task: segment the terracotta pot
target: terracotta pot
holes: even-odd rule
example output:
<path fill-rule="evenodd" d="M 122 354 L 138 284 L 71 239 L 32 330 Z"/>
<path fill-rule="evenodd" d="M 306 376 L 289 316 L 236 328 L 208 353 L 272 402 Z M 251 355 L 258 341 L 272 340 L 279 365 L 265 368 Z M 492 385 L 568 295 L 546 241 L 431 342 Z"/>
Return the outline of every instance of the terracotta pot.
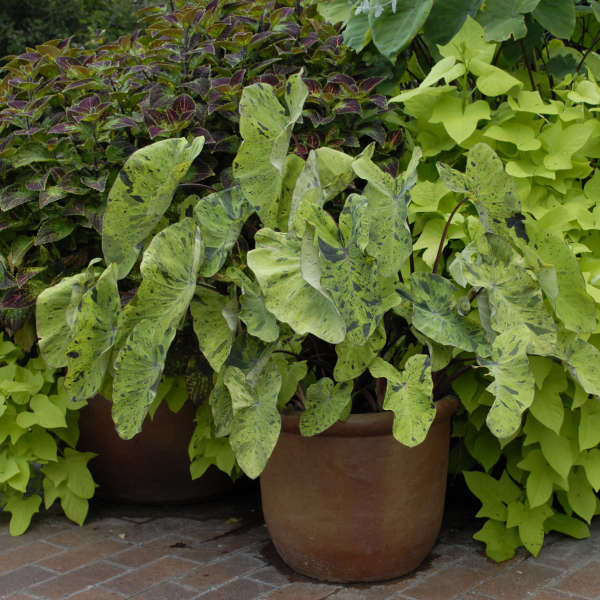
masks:
<path fill-rule="evenodd" d="M 409 448 L 397 442 L 392 435 L 392 413 L 357 414 L 314 437 L 303 437 L 298 433 L 299 416 L 283 416 L 281 437 L 260 479 L 264 517 L 275 547 L 285 562 L 298 572 L 324 581 L 341 582 L 377 581 L 394 578 L 413 570 L 422 562 L 434 545 L 440 530 L 445 498 L 451 417 L 458 404 L 455 398 L 447 397 L 437 402 L 437 415 L 425 441 L 417 447 Z"/>
<path fill-rule="evenodd" d="M 124 441 L 117 435 L 111 416 L 111 404 L 102 397 L 94 397 L 80 412 L 80 437 L 78 449 L 99 454 L 89 464 L 94 480 L 100 485 L 95 496 L 107 499 L 138 503 L 184 503 L 219 495 L 229 490 L 233 485 L 230 478 L 216 468 L 209 469 L 204 476 L 193 481 L 189 471 L 188 445 L 194 428 L 194 407 L 191 403 L 184 405 L 176 415 L 164 403 L 159 407 L 153 420 L 146 418 L 140 434 L 130 440 Z"/>

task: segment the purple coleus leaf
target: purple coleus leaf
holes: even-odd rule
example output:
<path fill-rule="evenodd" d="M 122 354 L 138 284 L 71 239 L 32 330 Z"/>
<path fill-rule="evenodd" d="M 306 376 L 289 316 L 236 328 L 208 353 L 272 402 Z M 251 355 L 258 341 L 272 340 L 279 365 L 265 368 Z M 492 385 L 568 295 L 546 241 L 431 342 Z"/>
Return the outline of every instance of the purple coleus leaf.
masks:
<path fill-rule="evenodd" d="M 184 115 L 192 115 L 196 109 L 196 105 L 193 99 L 187 94 L 182 94 L 173 101 L 172 108 L 173 112 L 181 118 L 184 118 Z"/>
<path fill-rule="evenodd" d="M 166 131 L 162 128 L 157 126 L 150 126 L 152 127 L 148 127 L 148 132 L 150 136 L 151 140 L 158 136 L 164 133 Z"/>
<path fill-rule="evenodd" d="M 108 174 L 96 179 L 81 177 L 81 183 L 85 186 L 89 188 L 93 189 L 99 192 L 104 192 L 106 188 L 106 184 L 108 179 Z"/>
<path fill-rule="evenodd" d="M 0 308 L 5 310 L 10 308 L 11 310 L 27 308 L 34 305 L 35 301 L 25 289 L 14 288 L 8 291 L 7 291 L 0 302 Z"/>
<path fill-rule="evenodd" d="M 336 114 L 348 114 L 346 113 L 355 114 L 361 114 L 362 112 L 360 104 L 357 100 L 353 99 L 346 99 L 334 106 L 333 112 Z"/>
<path fill-rule="evenodd" d="M 20 271 L 17 274 L 16 279 L 16 283 L 19 288 L 23 287 L 23 285 L 43 272 L 48 268 L 44 266 L 45 267 L 30 267 Z"/>
<path fill-rule="evenodd" d="M 46 189 L 46 186 L 50 173 L 49 170 L 46 174 L 38 178 L 33 178 L 26 182 L 26 188 L 31 191 L 42 191 Z"/>
<path fill-rule="evenodd" d="M 74 132 L 78 130 L 78 126 L 71 123 L 63 122 L 58 123 L 49 129 L 48 132 L 50 134 L 69 134 Z"/>
<path fill-rule="evenodd" d="M 62 217 L 60 218 L 44 221 L 39 228 L 34 243 L 37 246 L 47 244 L 61 240 L 70 235 L 75 228 L 76 224 L 70 220 Z"/>
<path fill-rule="evenodd" d="M 8 186 L 0 190 L 0 209 L 3 211 L 7 211 L 35 199 L 36 195 L 32 192 L 22 188 L 16 184 Z"/>
<path fill-rule="evenodd" d="M 338 84 L 348 91 L 352 93 L 358 93 L 358 87 L 355 80 L 351 77 L 340 73 L 338 73 L 328 78 L 327 84 L 328 83 Z"/>
<path fill-rule="evenodd" d="M 383 110 L 387 110 L 388 109 L 388 105 L 386 97 L 382 95 L 374 95 L 369 98 L 370 102 Z"/>
<path fill-rule="evenodd" d="M 361 92 L 367 93 L 374 89 L 378 85 L 384 81 L 385 81 L 385 77 L 372 77 L 359 81 L 358 86 Z"/>

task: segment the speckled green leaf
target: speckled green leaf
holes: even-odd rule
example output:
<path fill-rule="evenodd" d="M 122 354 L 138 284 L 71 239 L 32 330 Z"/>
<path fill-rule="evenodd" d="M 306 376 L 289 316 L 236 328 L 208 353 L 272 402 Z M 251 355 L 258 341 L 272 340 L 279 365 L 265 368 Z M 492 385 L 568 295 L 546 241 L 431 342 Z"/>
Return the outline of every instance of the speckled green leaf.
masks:
<path fill-rule="evenodd" d="M 167 350 L 176 332 L 175 328 L 160 321 L 145 319 L 135 325 L 117 356 L 114 367 L 114 375 L 112 416 L 118 433 L 124 439 L 130 439 L 141 431 L 142 423 L 154 399 L 162 373 Z"/>
<path fill-rule="evenodd" d="M 253 211 L 238 186 L 200 198 L 194 208 L 194 218 L 200 230 L 205 249 L 204 261 L 200 269 L 200 276 L 209 277 L 215 274 L 224 264 L 231 249 L 237 240 L 244 223 Z"/>
<path fill-rule="evenodd" d="M 102 246 L 106 263 L 116 262 L 118 266 L 118 279 L 126 276 L 137 259 L 141 247 L 171 203 L 173 195 L 179 183 L 204 145 L 204 137 L 199 137 L 189 143 L 183 138 L 175 138 L 160 141 L 142 148 L 129 157 L 109 193 L 107 206 L 103 219 Z"/>
<path fill-rule="evenodd" d="M 546 355 L 556 344 L 556 328 L 553 318 L 546 306 L 538 283 L 528 272 L 520 255 L 502 237 L 492 234 L 480 236 L 474 245 L 478 249 L 475 254 L 470 247 L 465 253 L 457 255 L 456 260 L 466 281 L 473 287 L 484 289 L 490 312 L 490 323 L 495 332 L 500 333 L 521 325 L 527 326 L 531 335 L 528 351 L 535 354 Z"/>
<path fill-rule="evenodd" d="M 419 444 L 424 440 L 435 417 L 436 410 L 433 401 L 433 385 L 430 361 L 428 355 L 416 354 L 408 359 L 403 370 L 399 372 L 393 366 L 379 357 L 370 365 L 369 369 L 374 378 L 386 378 L 387 385 L 383 408 L 394 412 L 393 433 L 395 439 L 407 446 L 412 447 Z"/>
<path fill-rule="evenodd" d="M 333 373 L 336 381 L 340 382 L 353 380 L 362 374 L 376 357 L 385 344 L 386 340 L 386 334 L 382 320 L 371 336 L 364 345 L 356 345 L 347 340 L 335 346 L 337 361 Z"/>
<path fill-rule="evenodd" d="M 502 162 L 496 153 L 487 144 L 479 143 L 472 147 L 467 156 L 467 164 L 464 182 L 467 192 L 467 197 L 475 206 L 484 229 L 510 239 L 516 236 L 527 241 L 527 236 L 523 222 L 525 218 L 521 211 L 521 204 L 513 179 L 505 172 Z M 462 185 L 459 176 L 446 167 L 442 167 L 440 173 L 445 183 L 448 182 L 449 188 L 458 191 L 458 187 Z"/>
<path fill-rule="evenodd" d="M 116 345 L 117 349 L 136 324 L 147 319 L 176 326 L 185 314 L 196 289 L 196 280 L 203 253 L 203 246 L 199 230 L 192 218 L 188 217 L 166 228 L 156 235 L 144 253 L 140 268 L 143 280 L 135 297 L 128 303 L 119 316 Z"/>
<path fill-rule="evenodd" d="M 116 346 L 118 353 L 114 367 L 113 396 L 113 415 L 120 435 L 126 439 L 137 433 L 156 392 L 152 379 L 155 375 L 159 378 L 164 365 L 164 359 L 177 327 L 187 311 L 196 287 L 196 279 L 203 251 L 198 229 L 191 218 L 186 218 L 157 234 L 146 250 L 141 265 L 141 271 L 144 278 L 136 296 L 119 315 Z"/>
<path fill-rule="evenodd" d="M 339 219 L 340 237 L 343 245 L 331 245 L 319 236 L 318 240 L 321 266 L 321 284 L 330 294 L 346 325 L 348 342 L 358 345 L 364 344 L 375 330 L 383 312 L 376 260 L 365 252 L 369 237 L 369 219 L 367 198 L 353 193 L 347 199 Z"/>
<path fill-rule="evenodd" d="M 233 417 L 232 401 L 228 390 L 223 381 L 225 371 L 221 371 L 209 396 L 209 402 L 213 419 L 214 427 L 214 433 L 216 437 L 221 437 L 228 436 L 231 432 Z"/>
<path fill-rule="evenodd" d="M 319 149 L 311 151 L 301 173 L 298 176 L 293 192 L 288 226 L 289 230 L 295 230 L 300 237 L 304 232 L 304 213 L 310 205 L 320 208 L 329 200 L 345 189 L 354 178 L 352 168 L 353 158 L 341 152 L 328 148 L 319 148 Z"/>
<path fill-rule="evenodd" d="M 600 351 L 596 347 L 573 334 L 565 333 L 559 338 L 560 348 L 558 354 L 565 364 L 572 377 L 582 386 L 586 393 L 600 396 Z"/>
<path fill-rule="evenodd" d="M 528 222 L 525 228 L 530 241 L 525 250 L 535 257 L 531 262 L 535 263 L 539 281 L 545 294 L 565 328 L 578 333 L 588 333 L 594 331 L 596 327 L 596 305 L 593 299 L 586 291 L 586 284 L 581 272 L 577 259 L 567 244 L 558 236 L 549 231 L 544 230 L 534 223 Z"/>
<path fill-rule="evenodd" d="M 254 273 L 264 296 L 266 308 L 280 320 L 288 324 L 299 334 L 311 333 L 330 343 L 340 343 L 345 337 L 345 325 L 336 307 L 324 290 L 320 290 L 309 283 L 304 276 L 303 243 L 291 234 L 285 234 L 262 228 L 255 236 L 257 248 L 249 252 L 247 256 L 248 265 Z M 307 252 L 311 250 L 309 245 Z"/>
<path fill-rule="evenodd" d="M 248 333 L 258 338 L 267 343 L 273 342 L 279 337 L 279 328 L 275 316 L 266 309 L 264 299 L 261 295 L 259 285 L 240 270 L 231 268 L 226 271 L 226 276 L 236 283 L 241 290 L 239 319 L 246 324 Z"/>
<path fill-rule="evenodd" d="M 313 436 L 325 431 L 337 421 L 346 418 L 350 412 L 351 404 L 352 383 L 346 382 L 335 384 L 330 378 L 324 377 L 308 387 L 305 399 L 305 409 L 301 414 L 299 426 L 300 433 L 305 436 Z"/>
<path fill-rule="evenodd" d="M 255 386 L 249 384 L 242 371 L 236 369 L 237 385 L 230 381 L 228 386 L 234 406 L 233 424 L 230 439 L 231 446 L 242 469 L 250 478 L 257 478 L 264 468 L 278 439 L 281 426 L 281 421 L 277 406 L 277 400 L 281 385 L 281 375 L 275 365 L 269 365 L 259 375 Z M 239 407 L 235 409 L 236 401 Z"/>
<path fill-rule="evenodd" d="M 416 329 L 436 342 L 443 345 L 451 346 L 472 352 L 476 352 L 484 356 L 489 354 L 489 347 L 482 329 L 466 319 L 459 312 L 455 295 L 455 286 L 448 280 L 436 274 L 424 272 L 416 272 L 411 275 L 409 292 L 402 288 L 401 294 L 413 303 L 413 324 Z"/>
<path fill-rule="evenodd" d="M 38 296 L 36 304 L 36 325 L 40 351 L 46 362 L 50 367 L 59 368 L 67 365 L 67 348 L 71 339 L 71 329 L 67 317 L 67 312 L 70 306 L 73 308 L 77 306 L 84 292 L 84 286 L 90 277 L 89 270 L 76 275 L 62 279 L 59 283 L 46 289 Z"/>
<path fill-rule="evenodd" d="M 522 414 L 533 403 L 535 388 L 535 378 L 529 366 L 526 352 L 529 341 L 529 331 L 525 326 L 521 325 L 498 336 L 494 342 L 490 359 L 479 358 L 479 363 L 488 369 L 493 380 L 487 389 L 494 397 L 494 402 L 488 414 L 486 421 L 491 432 L 497 437 L 501 439 L 510 437 L 517 432 L 521 425 Z"/>
<path fill-rule="evenodd" d="M 416 169 L 421 156 L 420 148 L 415 149 L 407 170 L 396 178 L 383 171 L 371 160 L 374 150 L 374 144 L 370 144 L 353 163 L 353 169 L 360 178 L 367 180 L 368 184 L 364 192 L 368 200 L 368 207 L 370 222 L 369 243 L 367 247 L 367 253 L 377 259 L 380 273 L 384 277 L 393 277 L 412 253 L 412 238 L 406 222 L 408 207 L 410 200 L 410 191 L 417 181 Z"/>
<path fill-rule="evenodd" d="M 303 105 L 308 93 L 299 73 L 290 77 L 286 85 L 285 97 L 288 108 L 287 114 L 277 99 L 271 86 L 264 83 L 257 83 L 244 88 L 239 105 L 240 117 L 240 131 L 243 141 L 233 162 L 233 171 L 242 188 L 243 193 L 252 207 L 262 216 L 267 213 L 271 204 L 277 200 L 281 192 L 284 167 L 293 125 L 300 118 Z"/>
<path fill-rule="evenodd" d="M 219 372 L 228 357 L 232 346 L 237 324 L 237 319 L 233 311 L 230 298 L 214 290 L 202 286 L 198 286 L 195 293 L 195 297 L 189 305 L 193 320 L 193 328 L 199 344 L 200 349 L 214 371 Z"/>
<path fill-rule="evenodd" d="M 95 395 L 101 387 L 108 364 L 109 352 L 115 339 L 117 320 L 121 306 L 116 277 L 116 266 L 113 262 L 102 274 L 94 286 L 84 294 L 75 314 L 72 330 L 72 338 L 67 350 L 68 370 L 65 382 L 65 388 L 73 400 L 85 400 Z"/>

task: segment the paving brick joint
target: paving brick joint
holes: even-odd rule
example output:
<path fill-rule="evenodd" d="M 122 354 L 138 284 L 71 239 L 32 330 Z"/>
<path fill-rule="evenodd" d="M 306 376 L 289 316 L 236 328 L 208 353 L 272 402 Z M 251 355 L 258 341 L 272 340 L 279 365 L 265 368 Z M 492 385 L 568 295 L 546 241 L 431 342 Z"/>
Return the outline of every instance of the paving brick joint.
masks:
<path fill-rule="evenodd" d="M 277 556 L 263 522 L 256 489 L 225 498 L 191 505 L 149 507 L 95 502 L 86 524 L 81 529 L 53 511 L 39 516 L 25 535 L 15 538 L 9 537 L 6 517 L 0 519 L 0 599 L 5 600 L 189 600 L 568 600 L 600 600 L 600 524 L 593 523 L 591 538 L 575 540 L 558 535 L 549 535 L 539 556 L 535 558 L 522 551 L 512 560 L 497 565 L 485 557 L 482 545 L 471 539 L 478 524 L 464 508 L 449 507 L 438 543 L 423 565 L 415 572 L 396 580 L 375 584 L 333 584 L 314 581 L 294 573 Z"/>

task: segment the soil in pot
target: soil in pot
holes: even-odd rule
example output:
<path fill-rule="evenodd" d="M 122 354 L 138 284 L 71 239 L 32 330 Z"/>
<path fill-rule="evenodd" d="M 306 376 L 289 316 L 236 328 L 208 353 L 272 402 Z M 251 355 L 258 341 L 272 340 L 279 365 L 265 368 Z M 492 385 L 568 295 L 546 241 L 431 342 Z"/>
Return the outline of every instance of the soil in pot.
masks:
<path fill-rule="evenodd" d="M 189 469 L 188 445 L 194 429 L 195 407 L 187 402 L 177 414 L 170 411 L 165 403 L 161 404 L 152 421 L 148 416 L 144 421 L 141 433 L 127 441 L 120 438 L 116 432 L 111 415 L 111 403 L 98 396 L 88 401 L 88 405 L 81 410 L 79 419 L 80 437 L 78 448 L 83 451 L 90 451 L 99 454 L 89 464 L 94 479 L 99 486 L 95 496 L 105 499 L 136 503 L 183 503 L 216 497 L 229 491 L 233 485 L 229 477 L 213 466 L 200 479 L 192 480 Z"/>
<path fill-rule="evenodd" d="M 344 423 L 338 423 L 319 435 L 309 438 L 301 436 L 298 428 L 299 416 L 284 416 L 279 441 L 261 477 L 261 496 L 265 520 L 276 549 L 287 564 L 297 571 L 320 580 L 338 582 L 380 581 L 397 577 L 417 568 L 434 546 L 441 526 L 445 497 L 451 417 L 457 406 L 456 398 L 447 397 L 437 402 L 437 415 L 425 441 L 414 449 L 401 445 L 392 436 L 392 413 L 354 414 Z"/>

